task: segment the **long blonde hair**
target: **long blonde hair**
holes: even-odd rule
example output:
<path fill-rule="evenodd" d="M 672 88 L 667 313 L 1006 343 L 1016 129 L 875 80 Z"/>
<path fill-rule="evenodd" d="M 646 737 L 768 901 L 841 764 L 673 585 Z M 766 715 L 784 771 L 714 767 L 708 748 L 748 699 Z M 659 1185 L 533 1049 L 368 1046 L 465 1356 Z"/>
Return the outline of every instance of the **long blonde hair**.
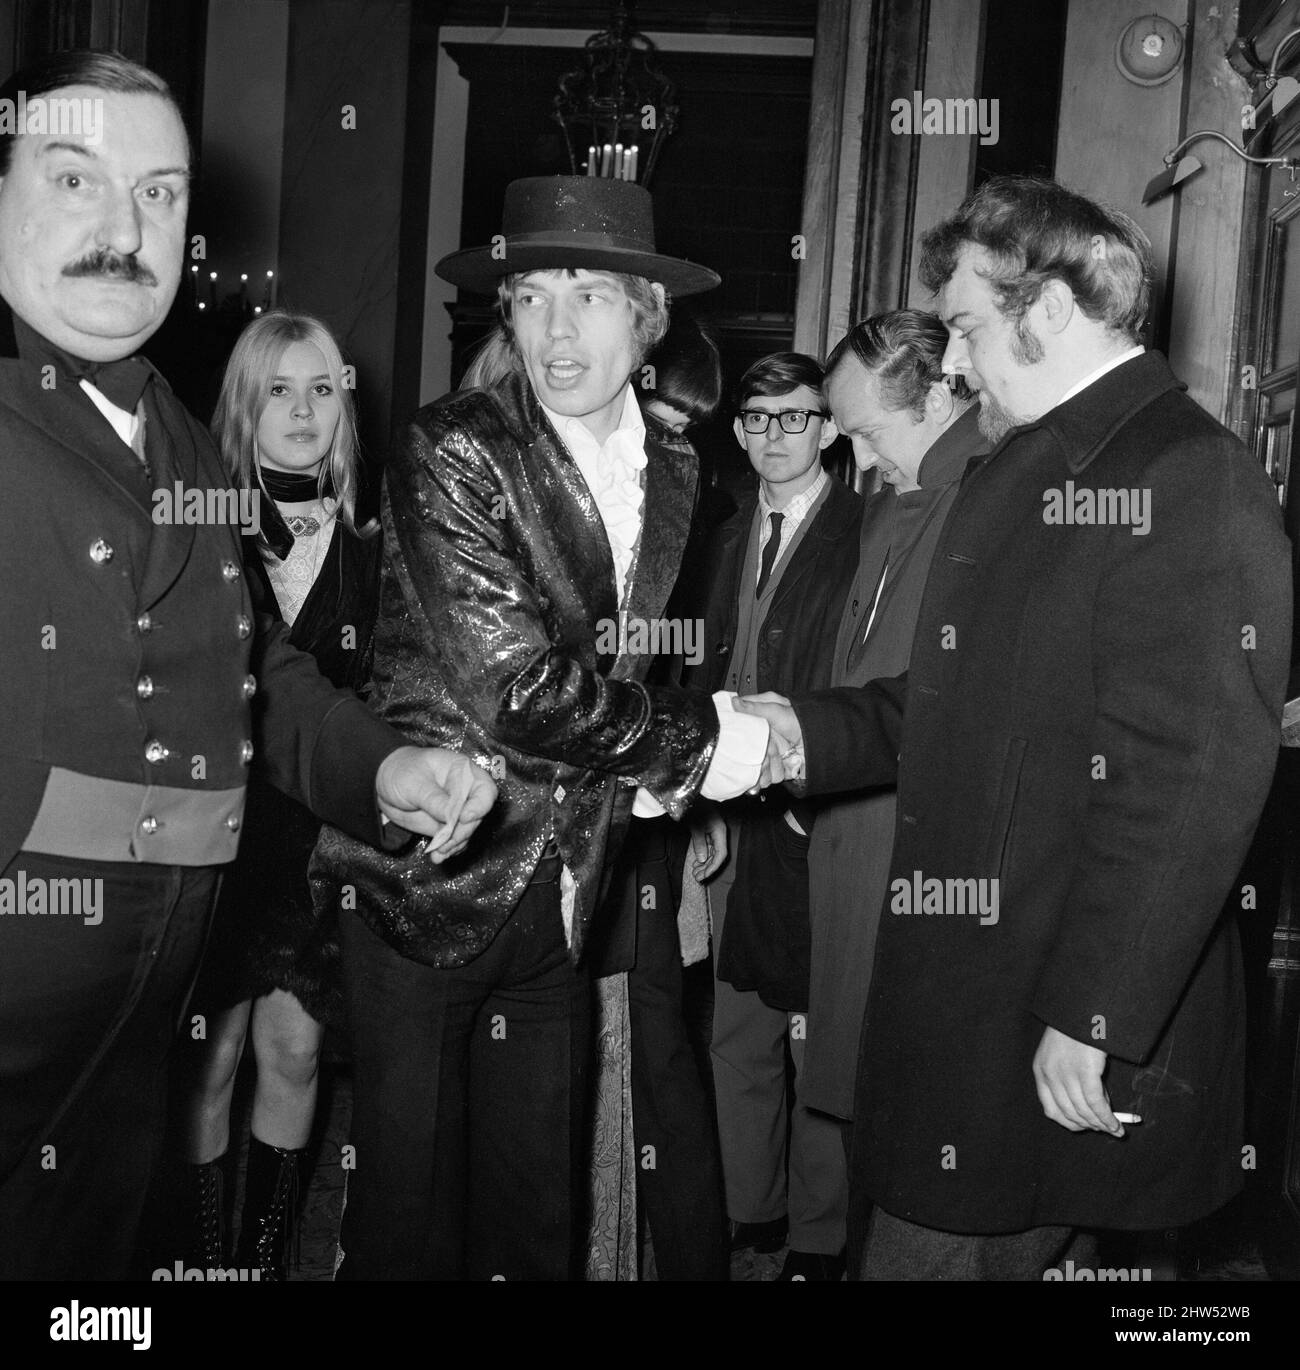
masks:
<path fill-rule="evenodd" d="M 498 322 L 478 345 L 458 386 L 461 391 L 473 388 L 485 388 L 493 385 L 513 370 L 522 370 L 522 363 L 514 347 L 513 340 L 503 324 Z"/>
<path fill-rule="evenodd" d="M 337 504 L 337 515 L 350 532 L 366 538 L 379 528 L 374 520 L 358 530 L 355 520 L 359 479 L 360 455 L 351 387 L 343 386 L 343 358 L 329 329 L 314 317 L 275 310 L 252 321 L 240 334 L 226 368 L 211 427 L 232 480 L 240 489 L 258 489 L 268 499 L 258 459 L 257 428 L 268 399 L 267 383 L 275 374 L 288 347 L 302 341 L 315 345 L 324 357 L 331 384 L 340 402 L 340 413 L 330 451 L 320 468 L 317 489 L 323 499 L 328 493 Z"/>

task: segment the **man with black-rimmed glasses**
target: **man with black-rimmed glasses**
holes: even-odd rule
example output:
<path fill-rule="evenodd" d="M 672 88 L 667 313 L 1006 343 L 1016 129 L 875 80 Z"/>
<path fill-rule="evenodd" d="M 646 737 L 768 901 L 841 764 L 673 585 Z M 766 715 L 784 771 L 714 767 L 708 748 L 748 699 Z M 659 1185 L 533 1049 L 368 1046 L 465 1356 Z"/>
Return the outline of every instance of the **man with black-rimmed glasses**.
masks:
<path fill-rule="evenodd" d="M 785 791 L 774 789 L 760 799 L 743 799 L 727 806 L 731 860 L 712 887 L 716 987 L 712 1053 L 725 1187 L 734 1250 L 778 1251 L 789 1237 L 790 1250 L 781 1278 L 838 1279 L 842 1272 L 846 1197 L 845 1159 L 838 1126 L 794 1104 L 787 1165 L 786 1048 L 798 1072 L 807 1035 L 809 945 L 806 823 Z M 740 381 L 734 431 L 759 478 L 759 489 L 715 535 L 706 583 L 705 660 L 690 683 L 751 694 L 799 681 L 827 683 L 841 610 L 856 568 L 862 501 L 823 468 L 822 455 L 838 434 L 824 402 L 821 365 L 801 353 L 778 353 L 756 362 Z"/>

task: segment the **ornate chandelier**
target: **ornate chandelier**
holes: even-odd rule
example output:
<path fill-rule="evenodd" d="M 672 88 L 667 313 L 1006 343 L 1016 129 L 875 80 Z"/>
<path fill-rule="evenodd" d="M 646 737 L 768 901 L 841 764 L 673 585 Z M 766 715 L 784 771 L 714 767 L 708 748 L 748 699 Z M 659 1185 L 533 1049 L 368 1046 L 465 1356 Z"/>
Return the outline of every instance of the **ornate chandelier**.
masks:
<path fill-rule="evenodd" d="M 664 140 L 675 130 L 678 113 L 674 84 L 659 66 L 655 44 L 633 27 L 632 4 L 614 3 L 609 30 L 593 34 L 584 44 L 582 65 L 561 77 L 552 114 L 563 130 L 573 173 L 626 179 L 648 185 Z"/>

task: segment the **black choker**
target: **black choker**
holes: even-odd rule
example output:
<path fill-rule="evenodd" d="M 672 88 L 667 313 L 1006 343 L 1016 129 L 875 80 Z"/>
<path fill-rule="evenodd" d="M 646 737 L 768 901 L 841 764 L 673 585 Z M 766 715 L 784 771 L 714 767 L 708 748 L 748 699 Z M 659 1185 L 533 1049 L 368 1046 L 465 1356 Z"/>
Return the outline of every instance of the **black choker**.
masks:
<path fill-rule="evenodd" d="M 287 473 L 262 466 L 261 475 L 266 491 L 274 501 L 285 503 L 303 503 L 313 501 L 321 497 L 318 474 Z"/>

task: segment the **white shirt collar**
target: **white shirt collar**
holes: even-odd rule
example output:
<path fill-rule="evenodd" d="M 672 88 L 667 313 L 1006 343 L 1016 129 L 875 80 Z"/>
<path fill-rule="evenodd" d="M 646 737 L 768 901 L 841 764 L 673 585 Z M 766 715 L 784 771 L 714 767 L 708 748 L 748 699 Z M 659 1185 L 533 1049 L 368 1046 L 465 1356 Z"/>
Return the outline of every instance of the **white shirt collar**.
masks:
<path fill-rule="evenodd" d="M 614 565 L 617 599 L 622 605 L 640 533 L 644 495 L 641 479 L 648 462 L 645 450 L 646 428 L 630 382 L 626 387 L 620 423 L 602 445 L 580 418 L 559 414 L 543 404 L 542 408 L 572 457 L 593 498 L 609 542 Z"/>
<path fill-rule="evenodd" d="M 128 446 L 132 446 L 139 429 L 140 422 L 139 415 L 125 410 L 113 403 L 98 388 L 84 378 L 79 381 L 80 386 L 124 443 Z"/>
<path fill-rule="evenodd" d="M 804 519 L 829 479 L 826 469 L 823 465 L 815 481 L 806 489 L 796 496 L 781 510 L 774 510 L 767 500 L 761 483 L 759 489 L 759 504 L 762 521 L 766 526 L 768 513 L 779 512 L 783 515 L 783 540 L 788 541 L 790 534 Z"/>
<path fill-rule="evenodd" d="M 1134 358 L 1143 354 L 1145 348 L 1138 343 L 1120 355 L 1108 361 L 1082 379 L 1061 396 L 1057 402 L 1058 406 L 1070 399 L 1098 380 L 1107 373 Z"/>
<path fill-rule="evenodd" d="M 540 401 L 542 410 L 574 457 L 599 454 L 620 433 L 627 432 L 643 447 L 646 431 L 642 412 L 636 400 L 630 381 L 625 387 L 622 413 L 617 427 L 605 444 L 601 444 L 583 421 L 578 417 L 562 415 Z"/>

